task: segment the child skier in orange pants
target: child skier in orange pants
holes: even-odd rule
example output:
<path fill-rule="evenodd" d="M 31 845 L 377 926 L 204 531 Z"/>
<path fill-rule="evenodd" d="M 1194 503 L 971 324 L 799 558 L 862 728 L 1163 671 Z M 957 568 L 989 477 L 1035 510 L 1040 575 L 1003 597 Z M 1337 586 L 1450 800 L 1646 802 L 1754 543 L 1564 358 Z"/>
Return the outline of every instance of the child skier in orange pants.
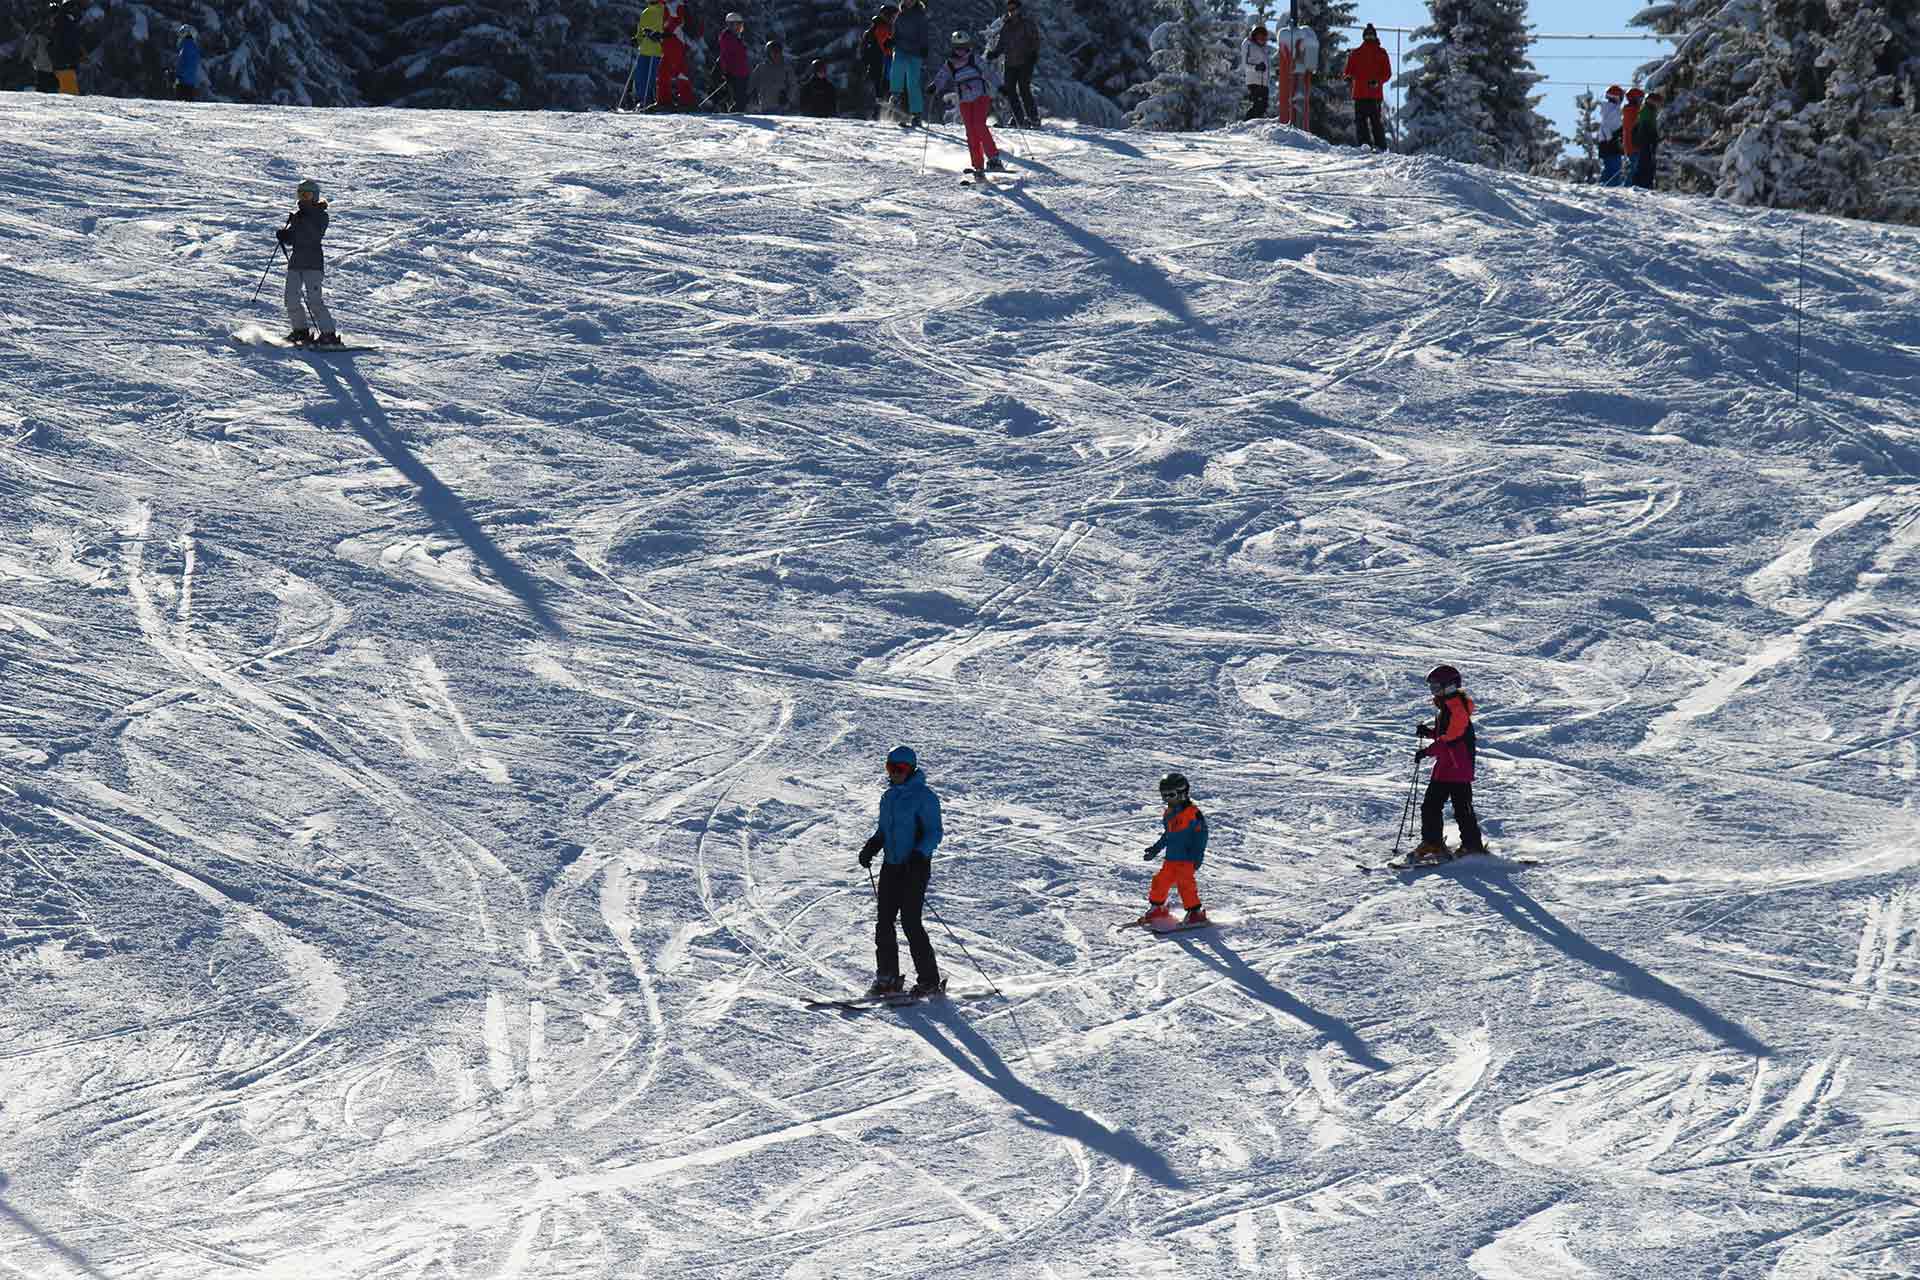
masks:
<path fill-rule="evenodd" d="M 1190 799 L 1189 781 L 1181 774 L 1171 772 L 1160 781 L 1159 790 L 1165 806 L 1162 837 L 1146 849 L 1145 861 L 1164 854 L 1163 864 L 1153 878 L 1149 892 L 1150 908 L 1137 922 L 1157 930 L 1209 924 L 1197 887 L 1196 874 L 1203 860 L 1208 834 L 1206 818 Z M 1177 924 L 1165 904 L 1170 890 L 1177 887 L 1187 914 Z"/>

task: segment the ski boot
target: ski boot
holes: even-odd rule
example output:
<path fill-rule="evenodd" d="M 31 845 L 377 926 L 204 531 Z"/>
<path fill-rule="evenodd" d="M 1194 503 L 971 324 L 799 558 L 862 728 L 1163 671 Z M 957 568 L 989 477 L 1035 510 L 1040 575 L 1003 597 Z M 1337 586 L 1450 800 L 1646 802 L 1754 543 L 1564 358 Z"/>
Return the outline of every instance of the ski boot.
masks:
<path fill-rule="evenodd" d="M 315 336 L 311 328 L 303 327 L 291 330 L 285 337 L 284 341 L 295 344 L 300 344 L 312 342 Z"/>
<path fill-rule="evenodd" d="M 1173 915 L 1164 904 L 1151 904 L 1148 910 L 1133 923 L 1151 928 L 1155 928 L 1173 923 Z"/>
<path fill-rule="evenodd" d="M 987 158 L 984 172 L 1004 173 L 1008 171 L 1006 166 L 997 154 Z"/>
<path fill-rule="evenodd" d="M 903 993 L 904 981 L 899 975 L 877 975 L 867 991 L 867 996 L 876 998 Z"/>
<path fill-rule="evenodd" d="M 314 345 L 320 347 L 339 347 L 344 344 L 336 331 L 330 330 L 322 333 L 314 341 Z"/>
<path fill-rule="evenodd" d="M 1185 915 L 1181 922 L 1182 927 L 1193 927 L 1212 923 L 1206 913 L 1203 906 L 1197 905 L 1186 911 Z"/>
<path fill-rule="evenodd" d="M 930 978 L 919 977 L 907 993 L 916 998 L 921 998 L 944 993 L 946 986 L 946 980 L 939 978 Z"/>
<path fill-rule="evenodd" d="M 1413 849 L 1409 856 L 1409 861 L 1416 863 L 1441 863 L 1450 859 L 1453 855 L 1443 841 L 1423 841 Z"/>
<path fill-rule="evenodd" d="M 918 129 L 924 127 L 922 114 L 913 114 L 907 127 L 911 129 Z"/>

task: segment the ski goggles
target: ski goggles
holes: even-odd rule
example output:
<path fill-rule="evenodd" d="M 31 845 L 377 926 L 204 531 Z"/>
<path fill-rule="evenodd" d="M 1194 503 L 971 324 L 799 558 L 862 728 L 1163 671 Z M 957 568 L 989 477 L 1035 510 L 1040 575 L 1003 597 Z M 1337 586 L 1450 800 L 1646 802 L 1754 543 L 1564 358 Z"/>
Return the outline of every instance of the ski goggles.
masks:
<path fill-rule="evenodd" d="M 901 781 L 911 775 L 914 770 L 914 766 L 903 763 L 887 762 L 885 766 L 885 771 L 890 780 Z"/>

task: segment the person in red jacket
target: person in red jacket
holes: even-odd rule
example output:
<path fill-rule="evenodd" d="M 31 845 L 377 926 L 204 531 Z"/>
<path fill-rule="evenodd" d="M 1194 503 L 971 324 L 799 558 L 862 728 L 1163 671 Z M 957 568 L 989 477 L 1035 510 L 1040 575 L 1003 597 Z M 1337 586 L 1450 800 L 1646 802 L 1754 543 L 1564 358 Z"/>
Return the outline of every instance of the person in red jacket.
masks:
<path fill-rule="evenodd" d="M 1634 185 L 1637 149 L 1634 137 L 1635 128 L 1644 98 L 1644 91 L 1637 86 L 1628 90 L 1626 97 L 1626 105 L 1622 111 L 1622 147 L 1625 160 L 1626 178 L 1628 185 Z"/>
<path fill-rule="evenodd" d="M 1475 741 L 1472 716 L 1476 706 L 1461 687 L 1461 675 L 1454 666 L 1442 664 L 1433 669 L 1426 677 L 1437 713 L 1434 723 L 1419 726 L 1419 736 L 1433 743 L 1416 751 L 1416 758 L 1432 758 L 1435 763 L 1421 807 L 1422 839 L 1411 855 L 1414 861 L 1445 861 L 1450 857 L 1487 853 L 1473 804 L 1472 783 L 1474 779 Z M 1444 808 L 1450 801 L 1462 841 L 1456 855 L 1449 851 L 1442 837 Z"/>
<path fill-rule="evenodd" d="M 1357 144 L 1385 151 L 1386 143 L 1383 119 L 1384 89 L 1392 75 L 1391 64 L 1374 26 L 1368 23 L 1363 32 L 1363 43 L 1347 57 L 1345 74 L 1350 82 L 1356 122 Z"/>
<path fill-rule="evenodd" d="M 663 111 L 676 108 L 691 109 L 696 105 L 688 59 L 689 41 L 696 33 L 689 25 L 692 16 L 683 0 L 666 0 L 661 42 L 662 54 L 658 74 L 657 107 Z"/>

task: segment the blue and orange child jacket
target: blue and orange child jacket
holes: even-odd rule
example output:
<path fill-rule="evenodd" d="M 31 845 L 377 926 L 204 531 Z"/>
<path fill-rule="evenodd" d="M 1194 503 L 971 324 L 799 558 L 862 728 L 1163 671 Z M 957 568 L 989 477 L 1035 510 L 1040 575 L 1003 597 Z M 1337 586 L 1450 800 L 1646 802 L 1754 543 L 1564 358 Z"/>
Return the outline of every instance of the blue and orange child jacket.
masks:
<path fill-rule="evenodd" d="M 1163 815 L 1163 835 L 1149 851 L 1163 853 L 1167 861 L 1192 863 L 1197 869 L 1203 860 L 1208 836 L 1206 819 L 1200 810 L 1189 801 L 1177 811 L 1170 809 Z"/>

